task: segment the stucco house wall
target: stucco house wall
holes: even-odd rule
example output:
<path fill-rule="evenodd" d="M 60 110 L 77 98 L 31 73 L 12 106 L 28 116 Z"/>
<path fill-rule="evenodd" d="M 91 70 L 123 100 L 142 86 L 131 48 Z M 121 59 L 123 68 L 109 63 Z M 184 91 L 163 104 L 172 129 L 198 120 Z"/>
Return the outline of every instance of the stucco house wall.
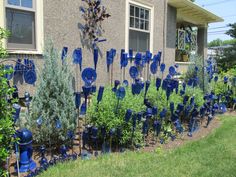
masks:
<path fill-rule="evenodd" d="M 82 46 L 81 39 L 81 32 L 78 26 L 79 23 L 84 23 L 79 10 L 79 7 L 83 5 L 83 1 L 66 0 L 68 1 L 58 0 L 43 0 L 43 12 L 44 42 L 45 46 L 48 41 L 53 41 L 54 45 L 60 52 L 63 46 L 67 46 L 69 49 L 69 56 L 71 56 L 74 49 Z M 113 81 L 116 79 L 121 80 L 122 72 L 120 68 L 120 50 L 125 48 L 126 33 L 125 32 L 128 27 L 125 22 L 126 18 L 126 0 L 103 0 L 101 3 L 107 7 L 107 11 L 111 16 L 109 19 L 104 21 L 103 26 L 105 32 L 103 36 L 107 39 L 107 41 L 99 44 L 100 53 L 97 70 L 98 75 L 96 85 L 104 85 L 110 83 L 106 69 L 106 51 L 114 48 L 118 51 L 113 66 Z M 153 7 L 154 11 L 153 28 L 153 54 L 163 50 L 164 45 L 166 46 L 165 57 L 164 61 L 167 65 L 167 67 L 174 63 L 175 57 L 176 14 L 176 9 L 172 7 L 168 6 L 165 12 L 164 7 L 165 5 L 163 0 L 133 0 L 136 2 Z M 82 48 L 83 50 L 83 68 L 88 67 L 93 67 L 93 56 L 92 51 L 88 50 L 86 46 Z M 32 95 L 35 90 L 35 86 L 28 85 L 18 80 L 15 82 L 19 87 L 19 92 L 22 97 L 25 91 L 29 91 Z M 34 55 L 37 70 L 39 73 L 43 65 L 43 60 L 42 55 Z M 128 72 L 129 66 L 126 69 L 126 79 L 130 79 Z M 167 24 L 167 30 L 165 31 L 164 23 L 165 19 Z M 71 69 L 73 73 L 76 70 L 72 64 Z M 17 55 L 10 55 L 10 58 L 15 59 Z M 144 72 L 144 80 L 148 79 L 147 78 L 145 71 Z"/>

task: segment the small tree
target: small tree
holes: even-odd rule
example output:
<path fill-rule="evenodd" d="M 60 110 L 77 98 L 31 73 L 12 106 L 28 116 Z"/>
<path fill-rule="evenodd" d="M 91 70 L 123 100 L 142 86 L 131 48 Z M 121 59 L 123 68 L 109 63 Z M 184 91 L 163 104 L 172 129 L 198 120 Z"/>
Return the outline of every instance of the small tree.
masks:
<path fill-rule="evenodd" d="M 7 172 L 4 166 L 6 162 L 7 157 L 9 156 L 14 140 L 13 136 L 15 132 L 13 125 L 13 119 L 12 115 L 13 111 L 12 106 L 13 101 L 9 101 L 14 90 L 13 88 L 9 88 L 9 86 L 6 77 L 5 79 L 5 75 L 10 73 L 13 71 L 8 70 L 8 71 L 4 69 L 4 66 L 0 64 L 0 176 L 6 176 Z M 2 39 L 7 37 L 9 33 L 5 30 L 2 28 L 0 28 L 0 58 L 4 58 L 7 54 L 7 53 L 2 44 Z"/>
<path fill-rule="evenodd" d="M 58 54 L 54 48 L 51 43 L 46 49 L 44 57 L 45 62 L 40 77 L 40 82 L 37 88 L 36 93 L 33 99 L 31 104 L 30 115 L 28 121 L 27 120 L 28 128 L 33 132 L 34 140 L 38 143 L 43 143 L 47 145 L 59 145 L 64 143 L 68 139 L 67 135 L 69 131 L 75 131 L 76 127 L 76 114 L 74 96 L 72 86 L 72 78 L 67 66 L 65 62 L 61 64 L 62 63 Z"/>

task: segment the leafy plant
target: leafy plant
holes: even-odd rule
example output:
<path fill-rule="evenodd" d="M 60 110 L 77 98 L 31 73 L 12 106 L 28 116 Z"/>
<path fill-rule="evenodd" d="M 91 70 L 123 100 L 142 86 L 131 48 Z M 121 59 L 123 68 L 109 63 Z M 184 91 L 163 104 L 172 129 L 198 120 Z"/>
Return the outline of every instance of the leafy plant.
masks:
<path fill-rule="evenodd" d="M 7 52 L 5 48 L 3 46 L 3 39 L 6 39 L 10 34 L 10 32 L 9 31 L 4 29 L 0 27 L 0 59 L 3 58 L 5 58 L 7 56 Z"/>
<path fill-rule="evenodd" d="M 13 125 L 13 120 L 12 115 L 14 112 L 12 105 L 15 101 L 16 100 L 10 100 L 11 98 L 12 93 L 14 92 L 14 88 L 10 88 L 7 80 L 5 77 L 6 74 L 10 74 L 14 71 L 10 70 L 6 70 L 3 65 L 0 64 L 0 176 L 6 176 L 7 172 L 4 166 L 6 161 L 6 159 L 9 155 L 12 148 L 12 144 L 16 141 L 13 137 L 13 136 L 15 132 Z M 3 46 L 3 42 L 2 40 L 7 38 L 9 36 L 9 32 L 6 30 L 0 27 L 0 59 L 1 59 L 7 56 L 7 52 L 5 48 Z"/>
<path fill-rule="evenodd" d="M 133 135 L 132 134 L 132 125 L 131 120 L 127 123 L 124 121 L 125 115 L 127 109 L 131 109 L 133 112 L 133 114 L 145 110 L 145 107 L 143 103 L 143 99 L 144 99 L 142 94 L 138 95 L 132 95 L 131 89 L 130 88 L 126 88 L 126 95 L 124 99 L 120 101 L 119 106 L 117 112 L 116 110 L 118 103 L 117 99 L 115 94 L 110 87 L 106 87 L 104 91 L 102 100 L 97 107 L 97 100 L 96 102 L 97 95 L 96 95 L 92 98 L 92 102 L 88 109 L 88 115 L 87 115 L 90 121 L 90 123 L 98 127 L 100 127 L 105 126 L 108 132 L 111 128 L 116 128 L 120 127 L 124 128 L 122 130 L 123 135 L 122 138 L 121 143 L 127 145 L 132 142 L 131 141 L 132 137 L 133 136 L 133 139 L 134 144 L 139 144 L 142 140 L 142 136 L 140 128 L 141 128 L 141 122 L 137 125 L 136 130 Z"/>

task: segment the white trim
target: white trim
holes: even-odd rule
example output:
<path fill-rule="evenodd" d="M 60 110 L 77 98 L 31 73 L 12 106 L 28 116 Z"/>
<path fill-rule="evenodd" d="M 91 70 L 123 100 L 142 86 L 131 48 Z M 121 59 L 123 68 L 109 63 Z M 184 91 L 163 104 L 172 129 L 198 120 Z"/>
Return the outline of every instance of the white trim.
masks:
<path fill-rule="evenodd" d="M 25 50 L 19 49 L 8 49 L 9 54 L 41 54 L 43 53 L 44 41 L 43 14 L 43 1 L 41 0 L 33 0 L 34 4 L 33 4 L 33 9 L 30 9 L 32 8 L 21 8 L 23 7 L 15 8 L 18 6 L 13 6 L 13 8 L 21 10 L 32 11 L 35 9 L 35 41 L 36 48 L 35 50 L 31 50 L 23 49 Z M 6 0 L 0 0 L 0 26 L 4 28 L 6 28 L 6 17 L 5 10 L 6 12 L 6 7 L 12 8 L 12 6 L 6 5 Z M 6 40 L 4 40 L 4 45 L 6 48 Z"/>
<path fill-rule="evenodd" d="M 126 12 L 125 19 L 125 51 L 128 52 L 129 50 L 129 29 L 131 29 L 143 32 L 150 33 L 150 52 L 153 52 L 153 40 L 154 22 L 154 6 L 148 3 L 144 3 L 139 1 L 140 0 L 126 0 L 126 7 L 125 14 Z M 145 30 L 138 29 L 129 27 L 130 8 L 130 7 L 130 4 L 133 4 L 147 9 L 150 10 L 149 31 Z"/>

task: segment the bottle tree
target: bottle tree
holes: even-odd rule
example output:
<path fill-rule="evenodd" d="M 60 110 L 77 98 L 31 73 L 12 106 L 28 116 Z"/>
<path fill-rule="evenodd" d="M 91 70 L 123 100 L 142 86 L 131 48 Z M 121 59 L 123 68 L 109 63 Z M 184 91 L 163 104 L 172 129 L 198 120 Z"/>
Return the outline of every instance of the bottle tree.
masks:
<path fill-rule="evenodd" d="M 32 100 L 30 108 L 30 115 L 28 116 L 27 125 L 29 129 L 33 132 L 33 137 L 36 143 L 43 144 L 47 146 L 58 146 L 66 143 L 69 139 L 68 135 L 75 131 L 76 127 L 76 114 L 74 96 L 72 85 L 72 76 L 69 71 L 66 59 L 62 62 L 57 51 L 55 49 L 52 44 L 51 44 L 46 47 L 44 57 L 44 65 L 42 70 L 40 74 L 40 78 L 39 83 L 35 94 Z"/>

